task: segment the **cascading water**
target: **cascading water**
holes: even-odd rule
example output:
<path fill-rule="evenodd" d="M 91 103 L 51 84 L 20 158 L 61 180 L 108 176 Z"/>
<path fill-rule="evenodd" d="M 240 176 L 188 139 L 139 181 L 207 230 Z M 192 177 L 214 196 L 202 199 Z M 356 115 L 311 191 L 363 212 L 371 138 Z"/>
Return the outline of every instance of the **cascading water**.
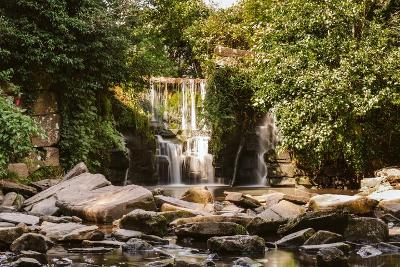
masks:
<path fill-rule="evenodd" d="M 164 138 L 160 135 L 157 136 L 156 166 L 158 175 L 161 181 L 174 184 L 185 183 L 214 183 L 214 175 L 213 156 L 208 153 L 208 148 L 209 134 L 204 120 L 198 120 L 198 114 L 202 112 L 206 93 L 205 81 L 200 79 L 156 78 L 152 78 L 150 88 L 150 98 L 152 106 L 152 123 L 165 130 L 177 133 L 181 142 L 173 141 L 168 138 Z"/>
<path fill-rule="evenodd" d="M 165 159 L 168 163 L 167 171 L 168 169 L 167 178 L 167 182 L 170 184 L 181 184 L 182 180 L 182 172 L 181 168 L 182 162 L 182 148 L 181 144 L 175 143 L 170 140 L 164 140 L 161 136 L 157 135 L 157 142 L 156 157 L 158 158 Z M 160 170 L 160 166 L 157 166 L 157 172 L 162 173 Z"/>
<path fill-rule="evenodd" d="M 258 137 L 257 162 L 257 172 L 256 170 L 257 180 L 259 185 L 265 185 L 267 181 L 266 179 L 268 174 L 268 168 L 264 158 L 265 154 L 270 151 L 275 149 L 277 141 L 277 131 L 274 116 L 270 113 L 265 116 L 263 120 L 262 125 L 256 127 L 256 133 Z"/>

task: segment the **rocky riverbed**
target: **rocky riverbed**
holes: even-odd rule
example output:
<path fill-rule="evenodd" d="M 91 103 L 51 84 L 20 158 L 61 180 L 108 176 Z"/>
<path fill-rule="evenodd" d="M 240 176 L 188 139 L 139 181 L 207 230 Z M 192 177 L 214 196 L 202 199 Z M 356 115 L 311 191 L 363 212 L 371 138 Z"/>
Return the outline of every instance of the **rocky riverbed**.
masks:
<path fill-rule="evenodd" d="M 111 185 L 102 174 L 90 174 L 84 164 L 79 164 L 60 181 L 43 181 L 30 187 L 5 181 L 1 183 L 3 195 L 0 210 L 0 262 L 1 266 L 217 266 L 349 266 L 369 266 L 373 265 L 396 266 L 400 260 L 400 194 L 399 185 L 400 171 L 396 168 L 381 170 L 375 178 L 364 179 L 359 193 L 355 195 L 321 194 L 310 193 L 304 188 L 297 188 L 294 193 L 284 193 L 266 188 L 260 195 L 252 195 L 239 192 L 224 192 L 224 199 L 215 200 L 209 189 L 202 187 L 192 187 L 179 197 L 170 196 L 161 189 L 149 190 L 136 184 L 120 187 Z"/>

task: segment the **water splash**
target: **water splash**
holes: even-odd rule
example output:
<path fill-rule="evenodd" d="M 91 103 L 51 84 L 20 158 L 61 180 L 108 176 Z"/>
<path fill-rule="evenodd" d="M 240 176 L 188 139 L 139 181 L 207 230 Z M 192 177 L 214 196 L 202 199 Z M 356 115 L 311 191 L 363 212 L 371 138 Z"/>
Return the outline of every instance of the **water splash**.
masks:
<path fill-rule="evenodd" d="M 168 164 L 168 173 L 167 182 L 171 184 L 182 184 L 182 172 L 181 168 L 182 162 L 182 148 L 181 144 L 168 140 L 162 139 L 164 138 L 157 134 L 156 139 L 157 143 L 156 156 L 161 159 L 167 160 Z M 161 174 L 159 166 L 156 167 Z"/>

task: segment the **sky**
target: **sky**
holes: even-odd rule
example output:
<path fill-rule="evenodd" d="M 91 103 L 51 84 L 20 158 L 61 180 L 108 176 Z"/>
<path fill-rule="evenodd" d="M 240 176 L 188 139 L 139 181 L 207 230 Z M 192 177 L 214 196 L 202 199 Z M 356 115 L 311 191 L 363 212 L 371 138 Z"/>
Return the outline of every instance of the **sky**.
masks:
<path fill-rule="evenodd" d="M 210 3 L 214 2 L 213 3 L 217 4 L 218 7 L 223 8 L 229 7 L 236 3 L 239 0 L 206 0 L 206 2 Z"/>

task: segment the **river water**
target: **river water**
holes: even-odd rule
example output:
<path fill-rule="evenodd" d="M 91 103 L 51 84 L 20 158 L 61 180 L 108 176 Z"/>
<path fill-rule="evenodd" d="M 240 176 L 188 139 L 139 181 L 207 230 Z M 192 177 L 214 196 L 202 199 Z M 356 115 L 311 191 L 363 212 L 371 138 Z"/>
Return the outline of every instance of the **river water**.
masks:
<path fill-rule="evenodd" d="M 55 247 L 48 251 L 49 266 L 61 266 L 54 263 L 59 259 L 66 258 L 72 260 L 72 266 L 138 266 L 142 267 L 147 263 L 164 259 L 156 253 L 144 253 L 132 254 L 124 252 L 120 249 L 116 249 L 108 253 L 94 254 L 68 253 L 67 247 L 79 247 L 79 245 L 69 245 L 65 247 L 59 246 Z M 265 267 L 303 267 L 316 266 L 316 262 L 315 255 L 308 255 L 300 252 L 280 249 L 268 249 L 264 255 L 253 256 L 249 255 L 243 255 L 251 258 Z M 190 262 L 204 263 L 207 258 L 211 256 L 206 252 L 206 243 L 177 243 L 174 237 L 169 237 L 170 245 L 164 246 L 156 246 L 179 260 L 180 259 Z M 349 266 L 360 267 L 400 267 L 400 255 L 387 255 L 368 258 L 362 258 L 355 253 L 351 253 L 349 261 Z M 217 199 L 222 196 L 223 191 L 238 191 L 255 195 L 259 195 L 269 188 L 261 187 L 237 187 L 233 188 L 217 185 L 210 185 L 209 188 L 214 194 Z M 235 257 L 225 257 L 214 260 L 215 264 L 219 267 L 232 266 L 232 262 L 238 258 L 239 255 Z M 166 191 L 171 194 L 179 197 L 188 187 L 179 186 L 177 187 L 166 187 Z M 318 193 L 330 193 L 353 194 L 357 191 L 329 190 L 318 190 Z M 273 188 L 273 190 L 295 193 L 296 189 L 292 188 Z M 112 226 L 102 226 L 101 228 L 106 234 L 106 236 L 110 234 Z M 271 237 L 271 241 L 279 239 L 277 237 Z"/>

